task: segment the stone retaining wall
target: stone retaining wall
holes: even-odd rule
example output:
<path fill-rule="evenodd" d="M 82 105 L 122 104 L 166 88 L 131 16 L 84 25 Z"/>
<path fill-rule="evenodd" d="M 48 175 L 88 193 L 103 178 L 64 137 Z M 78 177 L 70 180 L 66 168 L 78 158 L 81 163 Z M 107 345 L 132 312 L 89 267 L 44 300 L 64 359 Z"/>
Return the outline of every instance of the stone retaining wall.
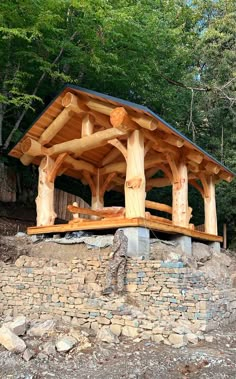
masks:
<path fill-rule="evenodd" d="M 158 342 L 163 341 L 168 344 L 183 345 L 189 340 L 201 338 L 203 332 L 231 322 L 236 319 L 236 302 L 235 297 L 236 291 L 231 286 L 230 279 L 220 279 L 216 282 L 208 279 L 201 271 L 188 268 L 181 262 L 143 261 L 136 259 L 128 259 L 125 292 L 125 296 L 111 295 L 102 297 L 101 292 L 104 287 L 105 276 L 108 260 L 108 254 L 99 252 L 83 260 L 75 259 L 70 262 L 65 262 L 22 256 L 17 260 L 15 265 L 0 264 L 0 314 L 11 315 L 23 314 L 31 318 L 60 318 L 66 322 L 91 328 L 97 331 L 104 325 L 108 326 L 114 334 L 118 335 L 122 334 L 133 338 L 151 339 Z"/>

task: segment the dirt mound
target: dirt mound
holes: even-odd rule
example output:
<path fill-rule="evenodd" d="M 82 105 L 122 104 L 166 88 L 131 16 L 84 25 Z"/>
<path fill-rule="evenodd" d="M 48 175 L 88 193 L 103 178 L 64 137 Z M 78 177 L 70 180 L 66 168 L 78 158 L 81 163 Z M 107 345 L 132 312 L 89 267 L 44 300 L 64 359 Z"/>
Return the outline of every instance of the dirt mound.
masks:
<path fill-rule="evenodd" d="M 30 252 L 28 239 L 27 238 L 7 237 L 0 237 L 0 261 L 2 261 L 6 263 L 13 263 L 22 255 L 29 255 Z"/>

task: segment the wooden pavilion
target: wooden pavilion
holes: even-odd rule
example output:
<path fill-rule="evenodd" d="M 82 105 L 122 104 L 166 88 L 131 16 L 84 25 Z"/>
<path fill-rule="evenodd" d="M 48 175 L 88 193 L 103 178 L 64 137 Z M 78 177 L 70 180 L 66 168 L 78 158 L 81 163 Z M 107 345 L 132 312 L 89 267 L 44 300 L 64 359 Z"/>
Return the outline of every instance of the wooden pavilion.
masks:
<path fill-rule="evenodd" d="M 222 180 L 229 182 L 235 177 L 233 173 L 147 108 L 139 105 L 75 86 L 68 85 L 51 103 L 30 128 L 9 154 L 21 160 L 24 165 L 34 164 L 39 166 L 38 196 L 36 200 L 37 210 L 37 226 L 28 228 L 28 234 L 56 233 L 79 230 L 88 230 L 136 226 L 140 226 L 168 233 L 174 233 L 210 241 L 222 241 L 222 237 L 218 236 L 215 191 L 215 184 Z M 77 179 L 89 185 L 92 193 L 91 209 L 83 209 L 71 204 L 68 209 L 73 213 L 73 219 L 67 224 L 53 225 L 56 215 L 54 211 L 54 183 L 56 176 L 64 174 Z M 198 231 L 191 222 L 192 209 L 188 206 L 188 184 L 194 186 L 201 194 L 204 202 L 205 216 L 205 224 L 204 231 Z M 172 206 L 145 200 L 147 191 L 154 187 L 159 187 L 172 186 Z M 125 192 L 125 207 L 104 207 L 104 192 L 112 189 Z M 153 215 L 145 209 L 153 209 L 170 214 L 172 220 Z M 79 214 L 91 214 L 91 219 L 79 218 Z M 159 170 L 163 173 L 161 178 L 152 178 Z"/>

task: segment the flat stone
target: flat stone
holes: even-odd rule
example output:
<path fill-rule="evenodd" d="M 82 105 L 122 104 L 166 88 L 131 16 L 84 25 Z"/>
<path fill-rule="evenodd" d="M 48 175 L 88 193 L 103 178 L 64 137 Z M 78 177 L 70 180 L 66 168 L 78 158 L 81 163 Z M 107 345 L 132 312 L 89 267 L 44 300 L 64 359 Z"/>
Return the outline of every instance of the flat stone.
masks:
<path fill-rule="evenodd" d="M 173 328 L 173 332 L 174 332 L 181 335 L 191 333 L 191 330 L 187 327 L 183 325 L 179 326 L 175 327 L 177 328 Z"/>
<path fill-rule="evenodd" d="M 122 328 L 122 335 L 133 338 L 136 338 L 137 337 L 139 333 L 138 332 L 138 328 L 133 327 L 131 326 L 127 326 L 127 325 Z"/>
<path fill-rule="evenodd" d="M 171 334 L 170 335 L 168 339 L 171 344 L 172 346 L 173 344 L 173 347 L 179 348 L 186 345 L 187 343 L 187 339 L 185 335 L 182 335 L 173 333 Z"/>
<path fill-rule="evenodd" d="M 105 317 L 99 317 L 98 316 L 97 321 L 99 324 L 109 325 L 111 323 L 110 319 L 109 319 Z"/>
<path fill-rule="evenodd" d="M 118 339 L 117 335 L 114 334 L 111 330 L 109 326 L 103 326 L 99 331 L 97 335 L 97 339 L 103 341 L 103 342 L 112 343 L 119 343 L 119 339 Z"/>
<path fill-rule="evenodd" d="M 34 351 L 30 350 L 32 349 L 27 348 L 24 352 L 22 356 L 24 360 L 28 362 L 29 360 L 33 358 L 35 354 Z"/>
<path fill-rule="evenodd" d="M 192 343 L 193 344 L 197 344 L 198 342 L 198 337 L 197 335 L 192 333 L 190 333 L 186 334 L 186 335 L 188 342 Z"/>
<path fill-rule="evenodd" d="M 3 325 L 0 329 L 0 344 L 2 345 L 8 350 L 12 352 L 18 353 L 22 353 L 26 348 L 26 345 L 24 341 L 19 337 L 11 331 L 11 330 L 4 326 Z"/>
<path fill-rule="evenodd" d="M 58 352 L 66 352 L 70 350 L 75 346 L 77 342 L 76 338 L 75 338 L 71 336 L 64 336 L 60 338 L 59 338 L 56 343 L 56 348 Z"/>
<path fill-rule="evenodd" d="M 25 334 L 27 325 L 26 321 L 26 317 L 22 315 L 21 315 L 17 317 L 12 321 L 7 326 L 12 332 L 18 336 L 21 336 Z"/>
<path fill-rule="evenodd" d="M 40 337 L 49 332 L 53 330 L 55 326 L 55 321 L 53 320 L 45 320 L 47 321 L 37 323 L 28 330 L 27 334 L 30 336 Z"/>
<path fill-rule="evenodd" d="M 156 334 L 158 335 L 152 335 L 151 339 L 152 339 L 153 342 L 159 343 L 164 341 L 164 337 L 160 334 Z"/>
<path fill-rule="evenodd" d="M 112 324 L 110 327 L 110 329 L 112 332 L 114 334 L 119 337 L 121 333 L 121 325 L 116 324 Z"/>

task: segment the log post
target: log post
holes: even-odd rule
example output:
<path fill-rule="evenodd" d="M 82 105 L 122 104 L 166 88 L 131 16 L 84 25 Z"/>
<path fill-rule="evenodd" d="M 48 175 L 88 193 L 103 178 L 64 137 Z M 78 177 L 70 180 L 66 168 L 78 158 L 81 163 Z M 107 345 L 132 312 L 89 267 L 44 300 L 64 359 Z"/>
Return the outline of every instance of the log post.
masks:
<path fill-rule="evenodd" d="M 188 198 L 188 175 L 186 163 L 182 161 L 178 164 L 176 164 L 176 168 L 178 172 L 177 178 L 173 178 L 172 193 L 172 220 L 173 224 L 178 226 L 189 227 L 189 221 Z"/>
<path fill-rule="evenodd" d="M 134 130 L 128 138 L 127 145 L 127 165 L 126 172 L 125 193 L 125 197 L 126 217 L 129 218 L 141 217 L 145 217 L 145 195 L 146 197 L 145 188 L 146 184 L 145 182 L 144 159 L 144 138 L 142 132 L 139 130 Z"/>
<path fill-rule="evenodd" d="M 211 234 L 216 235 L 218 234 L 217 225 L 216 201 L 215 198 L 215 185 L 214 178 L 211 174 L 211 176 L 205 176 L 205 186 L 207 186 L 207 190 L 206 192 L 204 187 L 204 200 L 205 220 L 205 232 Z"/>
<path fill-rule="evenodd" d="M 36 200 L 37 216 L 37 226 L 44 226 L 53 225 L 56 217 L 56 213 L 54 211 L 54 182 L 49 181 L 49 174 L 52 170 L 54 166 L 54 160 L 48 156 L 43 158 L 39 167 L 38 193 Z"/>
<path fill-rule="evenodd" d="M 100 174 L 99 169 L 97 169 L 97 171 L 96 175 L 94 179 L 94 187 L 93 191 L 91 188 L 92 195 L 91 202 L 91 209 L 94 210 L 100 209 L 104 207 L 104 199 L 103 194 L 101 191 L 101 189 L 103 185 L 103 178 Z M 91 218 L 95 220 L 100 218 L 96 216 L 92 216 Z"/>

